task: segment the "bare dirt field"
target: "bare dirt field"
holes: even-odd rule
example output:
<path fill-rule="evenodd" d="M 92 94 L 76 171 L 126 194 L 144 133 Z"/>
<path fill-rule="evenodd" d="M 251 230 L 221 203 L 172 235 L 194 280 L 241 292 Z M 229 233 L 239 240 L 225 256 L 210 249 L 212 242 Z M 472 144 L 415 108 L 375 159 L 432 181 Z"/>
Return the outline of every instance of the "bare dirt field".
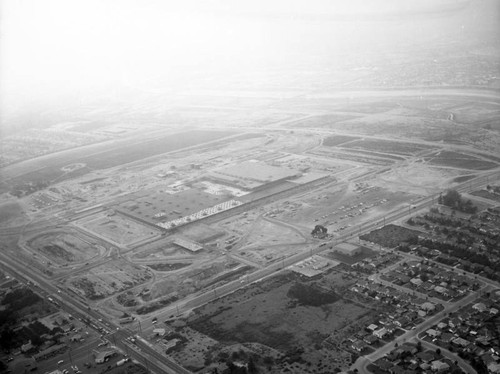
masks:
<path fill-rule="evenodd" d="M 160 230 L 155 230 L 149 226 L 143 225 L 133 220 L 127 218 L 118 214 L 108 214 L 95 215 L 76 222 L 76 224 L 93 233 L 103 237 L 108 240 L 118 245 L 122 245 L 129 246 L 153 238 L 161 233 Z"/>
<path fill-rule="evenodd" d="M 130 288 L 144 283 L 152 278 L 152 273 L 147 268 L 131 264 L 123 260 L 117 260 L 93 268 L 84 274 L 73 276 L 65 281 L 66 286 L 78 294 L 90 300 L 99 300 Z"/>

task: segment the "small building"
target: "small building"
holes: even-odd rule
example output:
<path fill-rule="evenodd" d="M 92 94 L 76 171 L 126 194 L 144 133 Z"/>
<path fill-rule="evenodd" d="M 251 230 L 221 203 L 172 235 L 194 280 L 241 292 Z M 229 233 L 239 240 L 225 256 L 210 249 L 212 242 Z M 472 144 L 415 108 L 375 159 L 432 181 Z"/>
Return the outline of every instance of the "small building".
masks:
<path fill-rule="evenodd" d="M 485 304 L 481 302 L 473 305 L 472 308 L 473 309 L 479 312 L 483 312 L 487 310 L 487 308 Z"/>
<path fill-rule="evenodd" d="M 30 339 L 27 343 L 22 345 L 21 348 L 21 352 L 25 353 L 34 348 L 34 347 L 31 342 L 31 340 Z"/>
<path fill-rule="evenodd" d="M 426 332 L 428 336 L 435 338 L 440 336 L 441 334 L 441 332 L 434 329 L 428 329 Z"/>
<path fill-rule="evenodd" d="M 431 363 L 431 369 L 434 371 L 439 372 L 443 372 L 449 369 L 449 365 L 448 364 L 444 362 L 439 360 L 436 360 Z"/>
<path fill-rule="evenodd" d="M 96 356 L 95 359 L 95 363 L 100 364 L 101 364 L 109 360 L 109 358 L 113 356 L 116 353 L 113 351 L 108 350 L 108 351 L 99 352 Z"/>
<path fill-rule="evenodd" d="M 165 328 L 155 328 L 157 329 L 153 329 L 153 334 L 156 336 L 164 337 L 162 336 L 164 336 L 166 332 Z"/>
<path fill-rule="evenodd" d="M 388 332 L 386 328 L 384 327 L 380 329 L 373 332 L 373 335 L 380 339 L 384 338 L 384 336 L 388 335 Z"/>
<path fill-rule="evenodd" d="M 436 307 L 434 303 L 430 302 L 424 302 L 420 307 L 420 308 L 428 313 L 434 311 Z"/>
<path fill-rule="evenodd" d="M 370 324 L 366 329 L 369 331 L 373 332 L 374 331 L 379 328 L 378 327 L 376 324 Z"/>

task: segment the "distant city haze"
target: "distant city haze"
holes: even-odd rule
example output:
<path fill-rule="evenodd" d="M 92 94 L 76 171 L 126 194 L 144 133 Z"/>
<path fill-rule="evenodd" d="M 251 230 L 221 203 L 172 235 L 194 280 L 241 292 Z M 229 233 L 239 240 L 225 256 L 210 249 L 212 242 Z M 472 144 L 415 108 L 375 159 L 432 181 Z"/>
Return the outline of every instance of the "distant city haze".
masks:
<path fill-rule="evenodd" d="M 318 71 L 332 71 L 332 88 L 336 85 L 343 69 L 380 68 L 394 53 L 416 59 L 422 48 L 439 50 L 452 43 L 455 48 L 468 48 L 469 43 L 488 43 L 498 47 L 500 3 L 492 0 L 429 1 L 400 1 L 392 0 L 354 1 L 333 0 L 209 1 L 91 1 L 35 0 L 7 1 L 1 3 L 0 65 L 2 126 L 7 127 L 8 115 L 31 107 L 40 110 L 60 105 L 73 105 L 98 98 L 113 99 L 126 92 L 128 100 L 144 99 L 144 92 L 177 93 L 184 90 L 209 89 L 241 90 L 246 89 L 266 89 L 266 76 L 278 73 L 288 82 L 303 81 Z"/>

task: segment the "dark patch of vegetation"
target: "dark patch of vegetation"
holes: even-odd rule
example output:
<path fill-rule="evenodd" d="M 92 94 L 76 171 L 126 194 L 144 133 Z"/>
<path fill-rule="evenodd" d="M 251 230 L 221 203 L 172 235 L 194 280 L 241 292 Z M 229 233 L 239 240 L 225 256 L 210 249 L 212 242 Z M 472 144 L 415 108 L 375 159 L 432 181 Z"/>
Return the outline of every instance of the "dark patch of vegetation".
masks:
<path fill-rule="evenodd" d="M 288 298 L 296 299 L 300 305 L 305 305 L 318 307 L 327 304 L 331 304 L 341 299 L 337 294 L 332 291 L 321 290 L 316 287 L 315 286 L 297 282 L 292 285 L 289 290 L 287 294 Z"/>
<path fill-rule="evenodd" d="M 190 263 L 160 263 L 156 264 L 148 264 L 147 266 L 156 271 L 172 271 L 180 269 L 190 265 Z"/>
<path fill-rule="evenodd" d="M 390 248 L 396 247 L 398 245 L 403 242 L 411 243 L 412 244 L 417 244 L 418 236 L 422 234 L 421 232 L 403 227 L 391 224 L 379 229 L 374 230 L 367 234 L 361 235 L 360 239 L 372 242 Z"/>
<path fill-rule="evenodd" d="M 478 208 L 472 204 L 471 200 L 466 200 L 462 199 L 461 195 L 455 190 L 448 190 L 445 195 L 440 195 L 438 199 L 438 203 L 459 211 L 470 214 L 474 214 L 477 212 Z"/>

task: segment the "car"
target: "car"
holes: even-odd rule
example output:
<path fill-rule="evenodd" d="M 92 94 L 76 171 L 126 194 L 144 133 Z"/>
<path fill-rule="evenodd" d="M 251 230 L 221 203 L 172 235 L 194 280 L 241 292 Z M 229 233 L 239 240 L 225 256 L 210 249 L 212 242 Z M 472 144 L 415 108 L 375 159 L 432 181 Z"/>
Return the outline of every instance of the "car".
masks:
<path fill-rule="evenodd" d="M 66 369 L 65 369 L 61 372 L 64 374 L 69 374 L 69 371 Z"/>
<path fill-rule="evenodd" d="M 158 322 L 157 317 L 154 317 L 152 320 L 152 324 L 154 324 Z"/>
<path fill-rule="evenodd" d="M 61 360 L 56 363 L 59 365 L 60 365 L 64 363 L 64 360 Z"/>

